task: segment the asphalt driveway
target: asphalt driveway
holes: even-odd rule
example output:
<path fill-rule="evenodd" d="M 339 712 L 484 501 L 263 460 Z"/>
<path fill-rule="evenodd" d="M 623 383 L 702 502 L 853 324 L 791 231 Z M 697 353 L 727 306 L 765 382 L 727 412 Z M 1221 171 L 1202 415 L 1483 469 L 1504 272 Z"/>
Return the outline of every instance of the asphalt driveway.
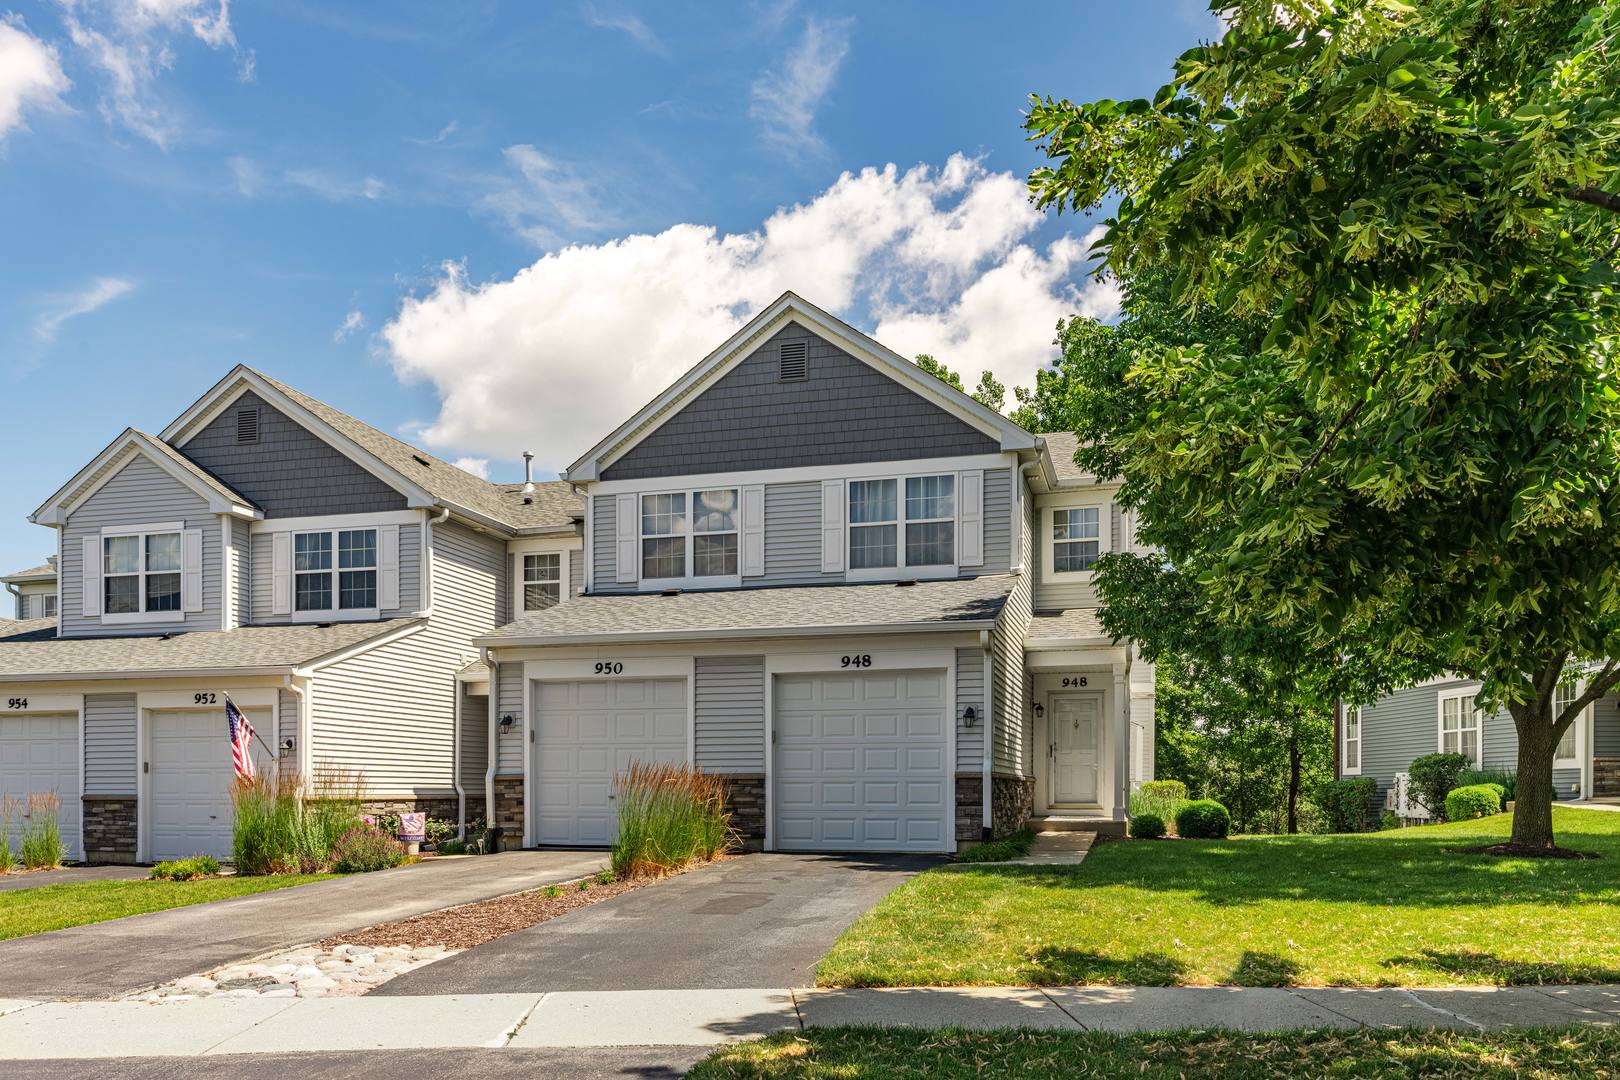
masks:
<path fill-rule="evenodd" d="M 377 996 L 639 989 L 714 989 L 812 986 L 815 965 L 845 928 L 892 889 L 942 860 L 920 856 L 772 854 L 750 854 L 691 872 L 504 937 L 391 980 L 372 993 Z"/>
<path fill-rule="evenodd" d="M 0 999 L 102 999 L 199 972 L 247 957 L 379 923 L 589 875 L 606 864 L 604 852 L 522 851 L 483 857 L 425 861 L 421 864 L 325 881 L 0 941 Z"/>

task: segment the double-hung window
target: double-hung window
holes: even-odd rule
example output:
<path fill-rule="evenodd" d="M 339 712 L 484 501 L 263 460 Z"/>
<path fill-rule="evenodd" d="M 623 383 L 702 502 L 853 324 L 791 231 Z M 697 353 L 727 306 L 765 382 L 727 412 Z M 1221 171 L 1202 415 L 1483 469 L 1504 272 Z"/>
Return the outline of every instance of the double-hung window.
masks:
<path fill-rule="evenodd" d="M 955 474 L 856 480 L 848 484 L 848 567 L 853 575 L 877 577 L 902 570 L 946 571 L 955 568 L 957 511 Z"/>
<path fill-rule="evenodd" d="M 527 611 L 539 611 L 555 606 L 561 601 L 562 552 L 544 552 L 540 553 L 527 553 L 522 555 L 522 610 Z"/>
<path fill-rule="evenodd" d="M 640 498 L 641 574 L 643 580 L 682 580 L 733 579 L 739 576 L 739 493 L 736 487 L 644 495 Z"/>
<path fill-rule="evenodd" d="M 1440 697 L 1440 728 L 1438 749 L 1442 752 L 1463 754 L 1478 766 L 1481 762 L 1481 733 L 1483 713 L 1475 703 L 1476 690 L 1471 689 Z"/>
<path fill-rule="evenodd" d="M 180 612 L 182 607 L 182 535 L 179 531 L 102 537 L 103 563 L 102 569 L 103 613 L 107 615 L 124 615 L 151 612 Z"/>
<path fill-rule="evenodd" d="M 1579 750 L 1579 730 L 1585 718 L 1585 710 L 1583 714 L 1577 717 L 1564 732 L 1555 750 L 1554 759 L 1560 763 L 1577 761 Z M 1553 720 L 1557 719 L 1579 695 L 1583 691 L 1579 681 L 1569 680 L 1556 686 L 1553 703 Z"/>
<path fill-rule="evenodd" d="M 293 539 L 294 611 L 301 612 L 374 610 L 378 607 L 377 568 L 377 532 L 374 528 L 294 533 Z"/>
<path fill-rule="evenodd" d="M 1052 510 L 1052 573 L 1076 573 L 1092 571 L 1102 552 L 1102 508 L 1098 506 L 1080 506 Z"/>
<path fill-rule="evenodd" d="M 48 618 L 56 618 L 58 610 L 58 595 L 53 593 L 44 595 L 43 612 L 43 617 Z"/>
<path fill-rule="evenodd" d="M 1347 706 L 1344 711 L 1343 732 L 1343 745 L 1341 759 L 1341 772 L 1346 775 L 1355 775 L 1361 772 L 1362 710 L 1357 706 Z"/>

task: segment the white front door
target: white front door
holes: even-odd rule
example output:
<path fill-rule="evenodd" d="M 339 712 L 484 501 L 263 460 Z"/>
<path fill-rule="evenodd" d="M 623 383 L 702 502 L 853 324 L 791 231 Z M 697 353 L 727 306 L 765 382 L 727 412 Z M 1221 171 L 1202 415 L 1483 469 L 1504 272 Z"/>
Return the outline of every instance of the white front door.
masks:
<path fill-rule="evenodd" d="M 149 747 L 149 858 L 155 862 L 201 855 L 228 859 L 232 854 L 234 814 L 232 794 L 236 783 L 226 716 L 223 706 L 205 710 L 154 711 L 147 713 L 147 735 Z M 244 709 L 249 720 L 259 732 L 274 731 L 268 709 Z M 252 752 L 260 776 L 272 767 L 264 748 L 255 741 Z"/>
<path fill-rule="evenodd" d="M 775 817 L 773 845 L 782 850 L 885 851 L 954 851 L 952 791 L 948 775 L 948 740 L 951 734 L 944 671 L 778 675 L 776 679 L 773 721 L 776 732 L 771 800 Z"/>
<path fill-rule="evenodd" d="M 534 839 L 538 845 L 608 846 L 616 836 L 617 814 L 612 777 L 633 762 L 682 764 L 688 757 L 688 705 L 685 679 L 623 679 L 537 683 L 535 692 Z"/>
<path fill-rule="evenodd" d="M 55 793 L 60 803 L 58 819 L 61 837 L 68 858 L 83 857 L 80 848 L 82 803 L 79 785 L 79 723 L 77 714 L 27 714 L 23 715 L 0 715 L 0 797 L 17 800 L 21 809 L 12 825 L 10 839 L 15 852 L 18 834 L 27 821 L 29 796 Z"/>
<path fill-rule="evenodd" d="M 1101 758 L 1102 694 L 1053 695 L 1049 733 L 1051 742 L 1050 785 L 1049 803 L 1053 805 L 1093 804 L 1098 801 L 1099 769 Z"/>

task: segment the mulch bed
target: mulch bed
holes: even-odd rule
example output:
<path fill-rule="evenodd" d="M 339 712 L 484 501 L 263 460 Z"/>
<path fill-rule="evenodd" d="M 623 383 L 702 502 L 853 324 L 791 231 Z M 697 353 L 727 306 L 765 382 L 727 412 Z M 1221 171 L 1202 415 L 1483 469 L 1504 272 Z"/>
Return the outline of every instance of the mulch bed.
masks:
<path fill-rule="evenodd" d="M 1561 848 L 1545 848 L 1507 843 L 1492 845 L 1446 849 L 1455 854 L 1478 854 L 1503 857 L 1538 858 L 1578 860 L 1600 859 L 1600 854 Z"/>

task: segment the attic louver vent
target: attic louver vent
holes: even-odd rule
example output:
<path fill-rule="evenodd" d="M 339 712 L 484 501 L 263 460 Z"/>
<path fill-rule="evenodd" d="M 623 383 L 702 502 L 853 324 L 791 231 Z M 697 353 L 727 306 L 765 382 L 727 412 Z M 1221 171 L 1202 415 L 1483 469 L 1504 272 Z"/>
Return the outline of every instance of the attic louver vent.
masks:
<path fill-rule="evenodd" d="M 783 343 L 780 347 L 780 365 L 779 378 L 783 381 L 803 379 L 807 377 L 807 343 L 800 341 Z"/>
<path fill-rule="evenodd" d="M 236 411 L 236 442 L 240 444 L 245 443 L 255 443 L 259 441 L 260 433 L 260 414 L 258 408 L 246 408 Z"/>

